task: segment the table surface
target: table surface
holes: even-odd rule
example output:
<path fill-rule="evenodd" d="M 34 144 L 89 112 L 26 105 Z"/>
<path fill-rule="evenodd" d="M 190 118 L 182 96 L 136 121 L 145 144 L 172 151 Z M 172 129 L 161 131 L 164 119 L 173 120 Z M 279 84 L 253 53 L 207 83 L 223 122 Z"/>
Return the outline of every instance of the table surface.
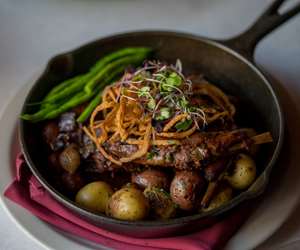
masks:
<path fill-rule="evenodd" d="M 35 73 L 45 65 L 48 59 L 54 55 L 76 47 L 91 40 L 114 33 L 132 30 L 151 29 L 168 29 L 189 32 L 213 38 L 227 38 L 237 34 L 246 28 L 262 11 L 271 1 L 267 0 L 229 0 L 225 1 L 217 0 L 191 0 L 183 1 L 175 0 L 153 1 L 139 0 L 43 0 L 0 0 L 0 111 L 21 85 L 25 84 L 30 78 Z M 289 88 L 291 99 L 300 100 L 300 27 L 300 16 L 293 19 L 278 29 L 260 43 L 256 50 L 256 62 Z M 257 249 L 263 250 L 276 249 L 299 249 L 300 241 L 300 219 L 296 210 L 284 225 L 269 239 Z M 33 250 L 41 248 L 17 228 L 0 207 L 0 225 L 6 225 L 0 227 L 0 249 L 12 249 Z M 300 1 L 289 0 L 286 8 Z"/>

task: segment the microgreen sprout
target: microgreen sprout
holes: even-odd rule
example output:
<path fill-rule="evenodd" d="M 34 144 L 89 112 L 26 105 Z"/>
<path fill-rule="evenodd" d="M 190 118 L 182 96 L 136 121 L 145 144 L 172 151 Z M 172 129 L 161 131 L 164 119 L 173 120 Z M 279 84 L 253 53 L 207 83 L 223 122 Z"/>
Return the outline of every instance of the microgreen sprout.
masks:
<path fill-rule="evenodd" d="M 182 63 L 180 59 L 177 59 L 176 61 L 175 68 L 178 72 L 182 72 Z"/>
<path fill-rule="evenodd" d="M 177 130 L 178 131 L 182 131 L 186 130 L 190 127 L 193 122 L 191 119 L 186 119 L 186 120 L 179 122 L 175 125 L 175 127 Z"/>
<path fill-rule="evenodd" d="M 156 106 L 156 101 L 152 98 L 148 101 L 147 106 L 150 110 L 154 110 Z"/>
<path fill-rule="evenodd" d="M 149 86 L 145 86 L 141 88 L 137 91 L 138 97 L 144 97 L 142 96 L 148 97 L 148 95 L 150 95 L 149 91 L 150 93 L 150 88 Z"/>
<path fill-rule="evenodd" d="M 165 120 L 171 117 L 171 109 L 168 107 L 162 107 L 160 110 L 160 112 L 158 116 L 157 115 L 155 119 L 158 120 Z"/>
<path fill-rule="evenodd" d="M 166 80 L 166 83 L 170 85 L 176 86 L 177 87 L 181 85 L 182 81 L 181 77 L 175 72 L 172 72 Z"/>
<path fill-rule="evenodd" d="M 151 152 L 148 152 L 146 156 L 147 160 L 149 160 L 153 159 L 154 155 L 155 157 L 155 152 L 149 151 Z"/>
<path fill-rule="evenodd" d="M 121 94 L 126 98 L 137 101 L 140 105 L 144 107 L 144 112 L 149 112 L 155 120 L 163 121 L 170 118 L 175 114 L 185 113 L 189 115 L 187 119 L 176 124 L 175 127 L 178 131 L 183 131 L 189 128 L 194 123 L 199 128 L 198 122 L 204 126 L 207 124 L 205 112 L 199 107 L 193 107 L 189 101 L 192 94 L 192 82 L 190 79 L 186 79 L 182 72 L 182 64 L 180 60 L 177 60 L 175 65 L 169 65 L 156 61 L 147 61 L 142 68 L 137 70 L 135 73 L 126 75 L 128 76 L 122 79 L 121 86 L 126 87 L 126 92 L 122 91 Z M 134 93 L 128 97 L 128 93 Z"/>

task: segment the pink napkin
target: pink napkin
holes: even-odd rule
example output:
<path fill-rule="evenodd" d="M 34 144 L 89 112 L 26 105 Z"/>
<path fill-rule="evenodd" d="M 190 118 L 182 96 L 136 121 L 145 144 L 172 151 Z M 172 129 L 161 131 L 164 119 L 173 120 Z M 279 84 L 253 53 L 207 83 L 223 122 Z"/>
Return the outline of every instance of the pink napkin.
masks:
<path fill-rule="evenodd" d="M 166 238 L 144 239 L 125 236 L 110 232 L 89 223 L 81 219 L 71 212 L 58 202 L 48 193 L 31 173 L 24 160 L 22 155 L 19 155 L 16 160 L 16 178 L 5 191 L 5 196 L 26 209 L 39 218 L 67 232 L 114 249 L 130 250 L 155 249 L 174 249 L 197 250 L 201 250 L 222 249 L 228 241 L 239 228 L 249 215 L 250 211 L 249 207 L 241 207 L 229 214 L 226 218 L 207 228 L 201 230 L 197 232 L 186 235 Z"/>

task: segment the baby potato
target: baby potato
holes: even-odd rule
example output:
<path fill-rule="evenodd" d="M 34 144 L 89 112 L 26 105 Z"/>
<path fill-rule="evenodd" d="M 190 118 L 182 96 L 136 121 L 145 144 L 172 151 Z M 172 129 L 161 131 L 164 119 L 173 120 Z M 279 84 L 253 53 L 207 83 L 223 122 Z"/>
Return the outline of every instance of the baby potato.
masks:
<path fill-rule="evenodd" d="M 253 182 L 255 180 L 256 176 L 256 165 L 253 159 L 250 157 L 244 154 L 239 154 L 233 170 L 233 173 L 230 175 L 225 177 L 230 185 L 234 188 L 240 190 L 248 188 Z"/>
<path fill-rule="evenodd" d="M 231 187 L 227 186 L 225 186 L 216 194 L 210 202 L 208 207 L 206 208 L 202 208 L 201 211 L 209 211 L 217 208 L 225 204 L 232 199 L 233 195 L 233 191 Z"/>
<path fill-rule="evenodd" d="M 98 212 L 105 212 L 108 202 L 110 198 L 113 194 L 113 191 L 111 187 L 106 183 L 102 181 L 97 181 L 88 184 L 81 188 L 77 194 L 75 199 L 76 203 L 77 203 L 83 207 L 91 211 Z"/>
<path fill-rule="evenodd" d="M 133 187 L 124 187 L 113 194 L 108 203 L 106 210 L 107 215 L 121 220 L 125 220 L 134 221 L 144 219 L 148 215 L 149 209 L 149 205 L 148 201 L 144 195 L 143 192 Z"/>
<path fill-rule="evenodd" d="M 75 145 L 73 144 L 71 144 L 62 151 L 59 157 L 59 162 L 63 169 L 64 168 L 68 173 L 72 174 L 75 173 L 78 168 L 80 165 L 80 155 Z"/>
<path fill-rule="evenodd" d="M 194 209 L 196 205 L 196 201 L 202 188 L 204 187 L 205 183 L 205 179 L 196 172 L 192 171 L 185 171 L 187 170 L 183 171 L 177 172 L 174 178 L 171 183 L 170 190 L 171 197 L 174 203 L 178 205 L 182 210 L 186 210 L 188 211 Z"/>
<path fill-rule="evenodd" d="M 133 183 L 137 184 L 140 188 L 155 187 L 159 188 L 168 189 L 169 182 L 168 179 L 167 175 L 163 172 L 158 170 L 152 169 L 148 169 L 140 173 L 133 173 L 131 179 Z"/>
<path fill-rule="evenodd" d="M 176 212 L 176 206 L 173 202 L 170 196 L 167 192 L 162 189 L 161 189 L 154 187 L 149 187 L 144 190 L 144 194 L 148 200 L 150 204 L 151 209 L 153 212 L 155 217 L 161 219 L 167 219 L 175 216 Z"/>
<path fill-rule="evenodd" d="M 72 194 L 76 194 L 85 184 L 83 179 L 81 175 L 78 173 L 71 174 L 67 172 L 65 172 L 60 176 L 59 181 L 57 184 L 58 188 L 63 191 Z"/>

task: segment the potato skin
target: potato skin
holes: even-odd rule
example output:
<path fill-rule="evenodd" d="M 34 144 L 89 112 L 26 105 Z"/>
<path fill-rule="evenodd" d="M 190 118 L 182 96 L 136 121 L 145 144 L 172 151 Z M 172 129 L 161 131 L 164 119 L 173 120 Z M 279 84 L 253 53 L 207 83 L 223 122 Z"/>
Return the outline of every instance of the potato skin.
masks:
<path fill-rule="evenodd" d="M 166 190 L 168 190 L 169 183 L 168 176 L 163 172 L 158 170 L 152 169 L 148 169 L 140 173 L 133 173 L 132 176 L 131 181 L 136 184 L 141 188 L 153 187 L 162 188 Z"/>
<path fill-rule="evenodd" d="M 193 171 L 179 171 L 181 172 L 177 172 L 174 178 L 171 183 L 170 190 L 171 197 L 174 203 L 178 205 L 181 209 L 186 210 L 191 210 L 195 208 L 197 204 L 196 205 L 196 201 L 202 188 L 204 187 L 205 183 L 205 181 L 203 177 L 202 177 L 197 173 Z"/>
<path fill-rule="evenodd" d="M 154 187 L 149 187 L 144 190 L 144 194 L 145 196 L 148 200 L 150 204 L 150 208 L 155 218 L 164 219 L 168 219 L 175 216 L 176 212 L 176 206 L 172 200 L 169 194 L 162 189 Z"/>
<path fill-rule="evenodd" d="M 248 188 L 253 182 L 255 180 L 256 176 L 256 165 L 253 159 L 247 155 L 243 154 L 239 154 L 233 170 L 233 173 L 230 175 L 225 177 L 225 178 L 228 182 L 234 189 L 238 189 L 240 190 Z"/>
<path fill-rule="evenodd" d="M 72 144 L 68 146 L 60 153 L 59 158 L 59 162 L 62 168 L 64 169 L 71 174 L 75 173 L 77 169 L 80 165 L 80 155 L 75 145 Z"/>
<path fill-rule="evenodd" d="M 209 211 L 217 208 L 225 204 L 232 199 L 233 195 L 233 191 L 231 187 L 229 186 L 224 186 L 226 187 L 222 187 L 222 188 L 213 198 L 209 204 L 210 205 L 206 208 L 202 208 L 201 211 L 206 212 L 204 211 Z"/>
<path fill-rule="evenodd" d="M 144 195 L 142 191 L 132 187 L 126 187 L 116 191 L 110 199 L 106 209 L 106 214 L 117 219 L 124 220 L 134 221 L 144 219 L 148 215 L 149 209 L 149 205 L 148 201 Z"/>
<path fill-rule="evenodd" d="M 108 202 L 113 193 L 113 191 L 111 187 L 106 183 L 102 181 L 98 181 L 87 184 L 82 188 L 81 188 L 77 194 L 75 199 L 76 203 L 77 203 L 83 207 L 91 211 L 98 212 L 105 212 Z"/>
<path fill-rule="evenodd" d="M 63 190 L 62 191 L 74 194 L 75 193 L 85 185 L 83 178 L 77 173 L 71 174 L 67 172 L 64 172 L 60 178 L 60 180 L 58 184 L 59 185 L 59 189 Z"/>

